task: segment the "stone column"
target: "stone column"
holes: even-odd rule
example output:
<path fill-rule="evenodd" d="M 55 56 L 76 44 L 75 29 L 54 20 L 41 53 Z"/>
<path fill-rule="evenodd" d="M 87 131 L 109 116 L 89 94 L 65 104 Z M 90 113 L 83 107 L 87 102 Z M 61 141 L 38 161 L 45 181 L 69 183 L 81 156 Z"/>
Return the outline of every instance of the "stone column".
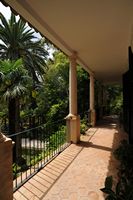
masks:
<path fill-rule="evenodd" d="M 75 143 L 79 142 L 80 138 L 80 118 L 77 114 L 77 81 L 76 62 L 76 54 L 74 54 L 68 58 L 70 58 L 69 79 L 69 113 L 67 117 L 66 116 L 67 124 L 67 132 L 69 137 L 68 137 L 71 142 Z"/>
<path fill-rule="evenodd" d="M 77 66 L 76 61 L 76 55 L 74 55 L 68 58 L 70 58 L 69 76 L 69 113 L 74 114 L 72 115 L 77 115 L 77 79 L 76 64 Z"/>
<path fill-rule="evenodd" d="M 94 127 L 96 122 L 96 118 L 95 107 L 95 101 L 94 86 L 94 78 L 93 74 L 90 74 L 90 122 L 92 127 Z"/>
<path fill-rule="evenodd" d="M 12 166 L 12 140 L 10 138 L 6 138 L 1 132 L 0 135 L 0 199 L 3 200 L 12 200 L 13 198 L 13 183 Z"/>

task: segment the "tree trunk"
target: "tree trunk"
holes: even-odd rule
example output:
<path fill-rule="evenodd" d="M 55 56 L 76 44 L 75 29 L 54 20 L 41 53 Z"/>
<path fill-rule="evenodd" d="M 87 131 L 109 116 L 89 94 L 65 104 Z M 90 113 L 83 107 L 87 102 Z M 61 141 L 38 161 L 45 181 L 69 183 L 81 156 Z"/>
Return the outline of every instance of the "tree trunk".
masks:
<path fill-rule="evenodd" d="M 19 113 L 20 115 L 19 108 L 19 99 L 17 98 L 13 98 L 9 100 L 9 109 L 8 107 L 9 115 L 9 135 L 14 134 L 18 132 L 19 132 Z"/>
<path fill-rule="evenodd" d="M 20 119 L 19 121 L 20 116 L 19 103 L 19 99 L 17 98 L 13 98 L 9 100 L 9 111 L 8 109 L 9 113 L 9 135 L 18 133 L 19 131 L 19 123 Z M 13 151 L 13 161 L 19 160 L 18 159 L 20 156 L 21 158 L 21 135 L 16 135 L 12 137 L 12 139 L 15 143 Z"/>

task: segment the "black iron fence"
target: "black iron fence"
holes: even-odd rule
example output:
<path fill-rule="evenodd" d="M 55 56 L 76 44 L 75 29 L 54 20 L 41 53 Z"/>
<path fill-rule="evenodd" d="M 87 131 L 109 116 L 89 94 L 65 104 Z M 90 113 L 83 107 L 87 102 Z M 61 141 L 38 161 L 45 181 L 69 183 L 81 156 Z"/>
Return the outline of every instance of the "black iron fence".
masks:
<path fill-rule="evenodd" d="M 13 179 L 14 179 L 13 183 L 14 191 L 17 189 L 30 178 L 49 162 L 52 159 L 62 151 L 70 144 L 67 140 L 66 128 L 65 124 L 65 120 L 61 120 L 63 121 L 57 121 L 53 123 L 47 124 L 42 125 L 35 128 L 29 129 L 9 136 L 15 142 L 13 150 Z"/>
<path fill-rule="evenodd" d="M 45 119 L 43 115 L 40 115 L 36 116 L 31 116 L 21 117 L 19 121 L 19 130 L 22 131 L 33 128 L 45 123 Z M 6 133 L 8 136 L 9 132 L 9 120 L 7 116 L 0 116 L 0 124 L 2 132 Z"/>

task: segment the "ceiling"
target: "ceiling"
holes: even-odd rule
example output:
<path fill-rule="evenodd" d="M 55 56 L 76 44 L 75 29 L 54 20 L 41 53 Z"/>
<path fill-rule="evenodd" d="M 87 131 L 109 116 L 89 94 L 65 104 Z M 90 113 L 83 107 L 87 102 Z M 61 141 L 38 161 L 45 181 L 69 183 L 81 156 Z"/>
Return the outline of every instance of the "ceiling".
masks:
<path fill-rule="evenodd" d="M 65 0 L 3 0 L 10 6 L 18 13 L 24 18 L 34 27 L 58 47 L 68 55 L 72 55 L 76 51 L 78 56 L 78 61 L 82 66 L 85 69 L 89 72 L 93 72 L 98 80 L 105 82 L 103 83 L 114 82 L 120 82 L 123 74 L 128 68 L 128 46 L 132 46 L 131 45 L 133 38 L 133 0 Z"/>

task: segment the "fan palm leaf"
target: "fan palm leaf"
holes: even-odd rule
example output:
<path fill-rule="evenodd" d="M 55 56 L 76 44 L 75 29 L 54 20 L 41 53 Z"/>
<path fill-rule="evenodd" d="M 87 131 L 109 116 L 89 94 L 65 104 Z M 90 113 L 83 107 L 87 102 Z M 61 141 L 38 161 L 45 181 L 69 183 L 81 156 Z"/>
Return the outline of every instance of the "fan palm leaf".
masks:
<path fill-rule="evenodd" d="M 3 96 L 4 100 L 9 100 L 7 99 L 14 98 L 20 96 L 21 96 L 27 91 L 26 84 L 30 82 L 31 82 L 31 78 L 28 75 L 27 71 L 23 68 L 22 61 L 23 60 L 19 59 L 16 61 L 0 61 L 0 89 L 1 95 L 3 92 Z"/>

